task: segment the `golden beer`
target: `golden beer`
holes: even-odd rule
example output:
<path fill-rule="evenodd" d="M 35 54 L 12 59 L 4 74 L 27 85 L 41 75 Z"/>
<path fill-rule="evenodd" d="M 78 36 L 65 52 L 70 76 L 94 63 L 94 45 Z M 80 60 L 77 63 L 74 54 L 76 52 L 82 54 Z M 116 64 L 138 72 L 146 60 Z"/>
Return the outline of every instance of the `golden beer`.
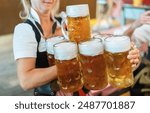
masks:
<path fill-rule="evenodd" d="M 86 17 L 68 17 L 68 34 L 70 41 L 73 41 L 78 43 L 84 41 L 89 40 L 91 36 L 90 25 L 90 17 L 88 16 L 84 16 Z"/>
<path fill-rule="evenodd" d="M 59 85 L 61 87 L 62 91 L 67 92 L 73 92 L 77 91 L 83 87 L 83 79 L 82 74 L 80 69 L 80 65 L 78 60 L 77 57 L 78 52 L 77 49 L 77 45 L 75 43 L 69 42 L 65 42 L 57 44 L 54 47 L 55 54 L 54 55 L 56 60 L 55 61 L 57 69 L 57 73 L 58 77 Z"/>
<path fill-rule="evenodd" d="M 92 90 L 99 90 L 105 88 L 108 84 L 108 80 L 106 72 L 106 68 L 104 56 L 103 54 L 104 50 L 102 42 L 100 39 L 92 39 L 92 40 L 84 42 L 79 44 L 79 49 L 80 53 L 79 58 L 81 63 L 83 75 L 84 81 L 84 85 L 87 89 Z"/>
<path fill-rule="evenodd" d="M 84 5 L 71 5 L 66 7 L 66 9 L 68 24 L 67 23 L 68 27 L 68 36 L 70 40 L 71 41 L 79 43 L 79 42 L 88 40 L 92 37 L 91 36 L 90 21 L 89 8 L 87 4 L 82 4 Z"/>
<path fill-rule="evenodd" d="M 109 77 L 109 82 L 112 86 L 121 88 L 125 88 L 131 86 L 133 84 L 134 80 L 133 79 L 133 75 L 130 60 L 126 58 L 130 49 L 130 41 L 129 37 L 125 36 L 114 36 L 105 40 L 105 57 L 106 61 L 107 73 Z"/>

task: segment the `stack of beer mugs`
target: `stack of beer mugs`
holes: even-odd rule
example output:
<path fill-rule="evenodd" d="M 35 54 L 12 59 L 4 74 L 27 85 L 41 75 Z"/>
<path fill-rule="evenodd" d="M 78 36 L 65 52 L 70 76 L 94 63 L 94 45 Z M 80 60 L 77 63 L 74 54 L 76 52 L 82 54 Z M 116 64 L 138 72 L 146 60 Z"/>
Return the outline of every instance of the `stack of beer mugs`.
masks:
<path fill-rule="evenodd" d="M 50 58 L 55 58 L 55 62 L 57 69 L 58 79 L 58 83 L 62 91 L 67 92 L 73 92 L 77 91 L 83 87 L 83 86 L 89 90 L 100 90 L 106 87 L 108 83 L 116 87 L 123 88 L 128 87 L 133 84 L 133 79 L 132 70 L 130 62 L 127 58 L 128 52 L 130 49 L 130 38 L 126 36 L 101 35 L 97 35 L 92 38 L 91 39 L 90 21 L 89 8 L 87 4 L 81 5 L 75 5 L 67 6 L 66 11 L 67 19 L 62 22 L 62 30 L 64 37 L 69 40 L 64 42 L 64 39 L 59 38 L 51 44 L 48 44 L 47 48 L 49 55 L 48 54 L 50 63 L 52 62 Z M 64 30 L 64 23 L 67 23 L 68 32 Z M 49 39 L 49 43 L 50 41 L 55 39 Z M 49 54 L 55 55 L 53 57 Z"/>

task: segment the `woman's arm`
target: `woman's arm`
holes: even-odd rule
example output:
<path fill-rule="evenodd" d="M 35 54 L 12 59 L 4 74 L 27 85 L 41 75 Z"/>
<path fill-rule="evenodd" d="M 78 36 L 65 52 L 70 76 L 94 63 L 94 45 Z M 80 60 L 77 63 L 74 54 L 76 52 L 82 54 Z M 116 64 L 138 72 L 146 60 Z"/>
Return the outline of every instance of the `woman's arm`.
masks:
<path fill-rule="evenodd" d="M 17 62 L 17 72 L 21 86 L 24 90 L 28 90 L 34 88 L 45 84 L 53 80 L 57 77 L 56 66 L 54 66 L 47 68 L 35 68 L 35 64 L 36 60 L 35 58 L 21 58 L 23 59 L 18 59 Z"/>
<path fill-rule="evenodd" d="M 144 13 L 140 16 L 141 17 L 134 22 L 133 23 L 125 32 L 124 35 L 127 35 L 131 37 L 133 32 L 134 32 L 135 29 L 143 25 L 144 24 L 150 24 L 150 11 L 148 11 Z"/>

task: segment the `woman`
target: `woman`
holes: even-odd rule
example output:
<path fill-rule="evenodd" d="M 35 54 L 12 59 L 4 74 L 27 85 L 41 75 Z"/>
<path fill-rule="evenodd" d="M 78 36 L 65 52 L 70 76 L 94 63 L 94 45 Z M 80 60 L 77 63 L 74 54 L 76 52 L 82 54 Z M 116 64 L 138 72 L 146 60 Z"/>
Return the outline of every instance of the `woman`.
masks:
<path fill-rule="evenodd" d="M 56 78 L 56 66 L 48 67 L 47 60 L 43 62 L 46 62 L 41 67 L 39 63 L 38 65 L 36 59 L 41 59 L 39 58 L 42 54 L 43 59 L 47 57 L 45 53 L 46 53 L 46 51 L 45 40 L 49 37 L 53 35 L 61 35 L 60 29 L 57 28 L 55 34 L 52 34 L 52 27 L 55 22 L 57 22 L 57 26 L 58 24 L 57 20 L 54 17 L 58 9 L 59 5 L 59 0 L 22 0 L 22 3 L 24 8 L 24 12 L 20 13 L 21 18 L 27 20 L 27 19 L 31 21 L 35 26 L 39 26 L 37 25 L 40 24 L 43 30 L 40 31 L 41 38 L 39 44 L 37 44 L 35 33 L 33 31 L 32 26 L 27 23 L 22 23 L 18 25 L 15 27 L 13 44 L 14 46 L 14 54 L 17 64 L 17 71 L 21 86 L 24 90 L 34 89 L 35 87 L 37 91 L 35 95 L 37 95 L 38 91 L 45 94 L 41 94 L 44 95 L 54 95 L 49 86 L 49 85 L 38 88 L 37 87 L 41 86 L 48 83 Z M 37 46 L 39 46 L 38 50 Z M 41 54 L 37 56 L 37 54 Z"/>
<path fill-rule="evenodd" d="M 19 24 L 15 27 L 13 43 L 14 54 L 17 65 L 17 70 L 18 76 L 21 86 L 24 90 L 27 90 L 35 88 L 34 94 L 37 95 L 55 95 L 55 92 L 53 92 L 49 84 L 53 80 L 57 78 L 56 66 L 53 66 L 49 67 L 46 54 L 46 50 L 45 41 L 48 37 L 56 35 L 62 35 L 60 28 L 57 28 L 56 27 L 56 25 L 59 27 L 59 23 L 54 17 L 58 8 L 59 4 L 59 0 L 22 0 L 22 3 L 24 8 L 24 12 L 22 13 L 21 14 L 21 18 L 26 20 L 28 20 L 23 23 Z M 130 59 L 133 61 L 133 66 L 139 62 L 138 59 L 139 55 L 138 51 L 134 50 L 129 55 Z M 36 27 L 40 33 L 35 33 L 35 29 L 31 26 L 32 22 Z M 64 95 L 64 93 L 60 92 L 56 94 Z M 52 28 L 56 28 L 55 34 L 52 29 Z M 40 36 L 42 36 L 38 39 L 36 38 Z"/>

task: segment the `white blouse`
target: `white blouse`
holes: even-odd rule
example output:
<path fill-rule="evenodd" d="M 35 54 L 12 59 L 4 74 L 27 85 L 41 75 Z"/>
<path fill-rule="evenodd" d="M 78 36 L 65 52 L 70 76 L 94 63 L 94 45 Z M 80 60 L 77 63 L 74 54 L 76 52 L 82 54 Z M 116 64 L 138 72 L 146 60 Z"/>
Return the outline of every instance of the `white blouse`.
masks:
<path fill-rule="evenodd" d="M 13 48 L 14 56 L 15 60 L 22 58 L 26 58 L 31 57 L 36 58 L 37 56 L 37 43 L 36 39 L 35 34 L 31 26 L 32 25 L 30 25 L 26 23 L 21 23 L 17 25 L 16 26 L 14 30 L 13 41 Z M 36 27 L 35 21 L 34 23 L 34 20 L 38 22 L 40 25 L 40 20 L 38 15 L 35 10 L 31 8 L 31 12 L 32 18 L 30 15 L 28 19 L 32 21 Z M 39 45 L 39 49 L 38 47 L 39 52 L 43 52 L 46 51 L 46 41 L 43 37 L 42 33 L 40 31 L 39 29 L 39 31 L 41 35 L 41 39 Z M 55 19 L 54 21 L 56 21 Z"/>

